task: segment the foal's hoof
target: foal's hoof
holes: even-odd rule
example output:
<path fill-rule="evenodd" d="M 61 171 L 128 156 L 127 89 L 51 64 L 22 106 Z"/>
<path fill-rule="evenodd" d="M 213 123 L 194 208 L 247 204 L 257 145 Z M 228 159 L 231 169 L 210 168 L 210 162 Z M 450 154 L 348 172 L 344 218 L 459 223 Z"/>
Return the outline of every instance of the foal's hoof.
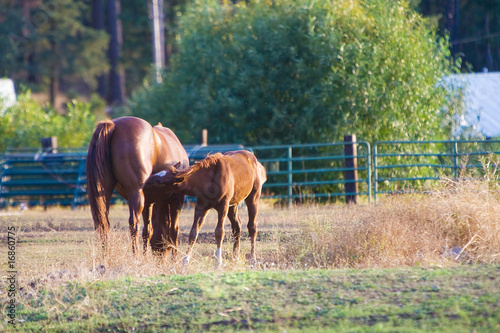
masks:
<path fill-rule="evenodd" d="M 215 252 L 216 264 L 216 269 L 220 269 L 220 268 L 222 265 L 222 253 L 221 249 L 217 249 Z"/>
<path fill-rule="evenodd" d="M 254 257 L 250 257 L 249 260 L 249 266 L 252 268 L 256 268 L 258 266 L 258 262 L 256 258 Z"/>

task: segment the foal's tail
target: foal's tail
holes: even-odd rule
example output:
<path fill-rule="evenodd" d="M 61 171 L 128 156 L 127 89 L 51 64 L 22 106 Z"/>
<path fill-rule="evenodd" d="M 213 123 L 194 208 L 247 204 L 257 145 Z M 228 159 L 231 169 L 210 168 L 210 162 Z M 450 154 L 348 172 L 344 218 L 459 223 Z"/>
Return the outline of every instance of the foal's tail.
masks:
<path fill-rule="evenodd" d="M 88 194 L 88 198 L 94 222 L 95 229 L 100 231 L 101 236 L 107 237 L 109 229 L 109 210 L 111 193 L 113 189 L 105 185 L 112 183 L 114 178 L 111 169 L 111 164 L 110 143 L 115 127 L 112 121 L 107 120 L 99 122 L 93 135 L 89 147 L 86 162 L 87 190 Z"/>
<path fill-rule="evenodd" d="M 266 171 L 263 165 L 259 162 L 257 162 L 258 167 L 258 171 L 259 177 L 261 181 L 261 184 L 264 184 L 267 180 L 267 176 Z"/>

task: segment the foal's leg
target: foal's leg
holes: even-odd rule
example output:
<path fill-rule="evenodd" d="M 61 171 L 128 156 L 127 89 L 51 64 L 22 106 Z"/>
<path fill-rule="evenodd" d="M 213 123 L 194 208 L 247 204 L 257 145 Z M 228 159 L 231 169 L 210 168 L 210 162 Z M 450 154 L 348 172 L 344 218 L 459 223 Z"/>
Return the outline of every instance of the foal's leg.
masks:
<path fill-rule="evenodd" d="M 230 206 L 228 212 L 228 217 L 231 222 L 233 238 L 234 238 L 233 254 L 233 258 L 237 260 L 239 256 L 240 243 L 241 229 L 241 221 L 239 217 L 238 210 L 238 205 L 236 204 L 237 205 Z"/>
<path fill-rule="evenodd" d="M 130 215 L 129 220 L 129 226 L 132 243 L 132 249 L 134 254 L 137 254 L 138 248 L 138 231 L 140 224 L 140 217 L 142 212 L 144 208 L 144 200 L 145 202 L 144 196 L 142 190 L 132 193 L 128 197 L 128 202 Z"/>
<path fill-rule="evenodd" d="M 225 219 L 228 214 L 229 205 L 230 204 L 226 201 L 222 203 L 216 208 L 218 212 L 218 222 L 215 231 L 215 235 L 217 246 L 216 254 L 215 254 L 217 261 L 217 267 L 215 268 L 220 268 L 222 265 L 222 251 L 221 249 L 222 243 L 224 236 L 224 228 L 223 224 Z"/>
<path fill-rule="evenodd" d="M 190 259 L 193 247 L 197 239 L 199 231 L 203 225 L 204 221 L 209 209 L 203 207 L 199 207 L 198 204 L 195 208 L 195 216 L 193 224 L 189 235 L 188 246 L 188 250 L 183 260 L 184 265 L 188 264 Z"/>
<path fill-rule="evenodd" d="M 256 244 L 257 228 L 257 224 L 256 217 L 258 210 L 258 204 L 260 195 L 251 195 L 245 199 L 247 207 L 249 217 L 248 226 L 247 224 L 250 239 L 251 241 L 251 263 L 253 266 L 256 262 L 256 255 L 255 250 Z"/>

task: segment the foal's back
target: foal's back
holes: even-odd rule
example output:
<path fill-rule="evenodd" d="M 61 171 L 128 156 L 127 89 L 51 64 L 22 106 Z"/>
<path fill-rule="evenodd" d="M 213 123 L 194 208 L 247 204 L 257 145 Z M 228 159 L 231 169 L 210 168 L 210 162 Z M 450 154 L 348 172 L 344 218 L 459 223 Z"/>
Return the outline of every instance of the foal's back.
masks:
<path fill-rule="evenodd" d="M 221 194 L 231 196 L 230 205 L 236 204 L 244 200 L 252 191 L 254 186 L 255 170 L 255 156 L 250 152 L 242 150 L 243 151 L 231 151 L 226 153 L 220 157 L 219 174 L 213 180 L 217 182 L 221 189 Z"/>

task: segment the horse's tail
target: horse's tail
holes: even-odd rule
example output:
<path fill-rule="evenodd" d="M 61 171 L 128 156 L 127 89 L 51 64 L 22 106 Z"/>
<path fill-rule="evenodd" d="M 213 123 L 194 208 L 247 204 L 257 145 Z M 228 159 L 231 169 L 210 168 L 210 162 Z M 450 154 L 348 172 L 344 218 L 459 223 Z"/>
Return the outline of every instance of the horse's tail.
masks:
<path fill-rule="evenodd" d="M 105 192 L 114 190 L 106 187 L 106 184 L 112 183 L 114 178 L 112 173 L 111 166 L 110 143 L 115 127 L 112 121 L 106 120 L 98 123 L 98 124 L 90 142 L 86 162 L 87 189 L 88 197 L 94 223 L 95 229 L 99 231 L 102 236 L 106 237 L 109 230 L 109 217 L 110 193 Z"/>

